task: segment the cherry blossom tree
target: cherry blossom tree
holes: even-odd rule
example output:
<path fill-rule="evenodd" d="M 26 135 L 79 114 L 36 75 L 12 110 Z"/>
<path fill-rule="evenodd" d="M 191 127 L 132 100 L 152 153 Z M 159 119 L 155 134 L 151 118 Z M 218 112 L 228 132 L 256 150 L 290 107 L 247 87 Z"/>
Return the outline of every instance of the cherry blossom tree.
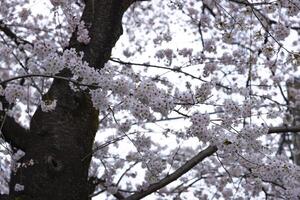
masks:
<path fill-rule="evenodd" d="M 0 128 L 1 132 L 0 163 L 0 199 L 44 200 L 63 199 L 73 200 L 104 199 L 251 199 L 300 199 L 300 122 L 299 40 L 300 22 L 300 0 L 166 0 L 47 0 L 36 9 L 37 1 L 23 0 L 1 0 L 0 5 Z"/>

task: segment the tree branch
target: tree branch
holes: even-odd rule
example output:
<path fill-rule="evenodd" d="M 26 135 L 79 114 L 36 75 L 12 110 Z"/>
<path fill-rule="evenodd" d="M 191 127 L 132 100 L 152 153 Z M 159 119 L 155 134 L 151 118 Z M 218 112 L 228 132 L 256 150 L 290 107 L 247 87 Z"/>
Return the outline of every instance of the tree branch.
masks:
<path fill-rule="evenodd" d="M 146 67 L 153 68 L 163 69 L 171 71 L 176 73 L 180 73 L 184 75 L 193 79 L 196 79 L 206 83 L 210 81 L 205 80 L 198 76 L 196 76 L 194 75 L 181 70 L 181 68 L 171 68 L 163 66 L 155 65 L 144 63 L 138 63 L 123 61 L 118 58 L 110 58 L 109 60 L 113 62 L 125 65 L 130 65 Z M 216 83 L 216 85 L 225 89 L 230 90 L 232 89 L 219 83 Z"/>
<path fill-rule="evenodd" d="M 26 149 L 27 142 L 29 139 L 29 137 L 28 130 L 24 128 L 20 125 L 11 117 L 7 116 L 3 116 L 3 120 L 0 120 L 1 122 L 2 127 L 1 131 L 2 133 L 1 135 L 5 141 L 9 143 L 14 147 L 24 150 Z"/>
<path fill-rule="evenodd" d="M 300 132 L 300 126 L 282 126 L 280 127 L 273 127 L 269 128 L 268 134 L 276 133 L 280 133 L 295 132 L 293 133 L 297 132 Z"/>
<path fill-rule="evenodd" d="M 0 85 L 5 85 L 10 82 L 15 80 L 27 78 L 37 77 L 50 78 L 57 79 L 73 83 L 74 84 L 80 86 L 84 86 L 89 87 L 94 89 L 96 88 L 100 88 L 100 86 L 93 84 L 87 84 L 81 83 L 81 82 L 67 77 L 55 75 L 39 74 L 24 74 L 26 75 L 22 75 L 10 78 L 3 81 L 0 81 Z"/>
<path fill-rule="evenodd" d="M 89 32 L 90 40 L 89 44 L 84 44 L 77 41 L 77 31 L 74 31 L 71 38 L 70 43 L 68 48 L 75 48 L 78 52 L 83 50 L 84 54 L 84 60 L 88 61 L 91 66 L 99 69 L 103 67 L 110 57 L 112 49 L 122 33 L 123 33 L 122 26 L 122 16 L 129 6 L 136 2 L 136 0 L 103 0 L 99 1 L 91 0 L 85 0 L 85 8 L 83 12 L 81 20 L 83 20 Z"/>
<path fill-rule="evenodd" d="M 91 192 L 94 191 L 97 185 L 101 185 L 105 190 L 106 192 L 107 186 L 105 184 L 105 180 L 101 178 L 93 177 L 92 178 L 91 177 L 89 181 L 90 183 L 90 190 Z M 124 195 L 118 190 L 116 193 L 112 194 L 115 198 L 120 199 L 125 199 Z M 92 194 L 88 197 L 93 197 L 98 195 L 98 193 L 94 193 L 96 194 Z M 116 186 L 116 187 L 118 186 L 114 185 L 112 186 Z"/>
<path fill-rule="evenodd" d="M 149 186 L 147 189 L 136 193 L 126 198 L 126 200 L 137 200 L 141 199 L 154 192 L 160 189 L 174 181 L 186 173 L 190 170 L 200 162 L 206 158 L 210 156 L 217 151 L 217 147 L 215 146 L 209 146 L 204 150 L 200 152 L 190 160 L 183 165 L 174 172 L 168 176 L 167 176 L 158 182 Z"/>
<path fill-rule="evenodd" d="M 32 45 L 31 43 L 19 37 L 12 31 L 11 30 L 1 19 L 0 22 L 0 31 L 1 31 L 8 37 L 12 40 L 13 40 L 16 45 L 24 44 L 28 44 Z"/>
<path fill-rule="evenodd" d="M 28 143 L 29 137 L 28 130 L 23 127 L 15 121 L 13 117 L 8 116 L 6 112 L 4 111 L 10 109 L 12 105 L 7 102 L 4 96 L 0 96 L 0 103 L 2 107 L 2 111 L 0 111 L 0 137 L 3 137 L 4 140 L 9 143 L 14 147 L 24 150 L 26 149 L 27 141 Z M 5 89 L 5 85 L 3 85 L 4 87 Z"/>

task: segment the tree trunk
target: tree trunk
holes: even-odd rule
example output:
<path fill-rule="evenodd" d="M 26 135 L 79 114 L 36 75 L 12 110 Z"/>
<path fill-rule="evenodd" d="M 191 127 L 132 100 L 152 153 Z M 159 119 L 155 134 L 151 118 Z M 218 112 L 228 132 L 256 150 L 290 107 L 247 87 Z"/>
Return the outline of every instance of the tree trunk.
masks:
<path fill-rule="evenodd" d="M 13 197 L 23 197 L 20 199 L 38 199 L 42 200 L 59 199 L 76 199 L 81 200 L 88 199 L 89 194 L 87 181 L 89 165 L 91 157 L 83 160 L 83 158 L 91 152 L 94 138 L 98 125 L 98 116 L 97 112 L 93 107 L 88 95 L 83 92 L 76 93 L 70 89 L 67 82 L 55 80 L 47 95 L 54 99 L 57 99 L 57 105 L 55 110 L 51 112 L 43 112 L 39 107 L 31 120 L 30 129 L 31 139 L 25 149 L 26 155 L 19 161 L 25 165 L 18 168 L 16 173 L 12 174 L 10 185 L 10 195 Z M 19 192 L 14 191 L 15 184 L 20 184 L 24 186 L 24 190 Z M 30 160 L 34 161 L 31 167 Z"/>
<path fill-rule="evenodd" d="M 290 105 L 291 107 L 290 112 L 293 117 L 293 125 L 295 126 L 299 126 L 300 124 L 300 101 L 296 97 L 297 94 L 300 94 L 300 80 L 295 78 L 294 83 L 290 84 L 291 83 L 287 84 L 288 90 L 288 96 L 289 100 L 292 105 Z M 292 154 L 293 156 L 293 160 L 295 164 L 300 165 L 300 134 L 298 133 L 292 133 L 292 138 L 293 150 Z"/>
<path fill-rule="evenodd" d="M 43 112 L 40 107 L 36 111 L 30 123 L 30 131 L 24 131 L 21 130 L 11 135 L 10 126 L 6 124 L 7 130 L 3 129 L 5 137 L 17 147 L 21 147 L 25 152 L 25 156 L 21 158 L 20 162 L 21 166 L 16 169 L 11 176 L 9 199 L 28 200 L 87 200 L 91 192 L 89 188 L 88 179 L 88 171 L 91 158 L 90 154 L 92 150 L 93 141 L 98 127 L 98 111 L 93 107 L 90 97 L 86 91 L 75 92 L 71 89 L 67 81 L 55 79 L 47 94 L 42 98 L 57 99 L 57 104 L 55 110 L 48 112 Z M 108 60 L 112 49 L 122 32 L 121 22 L 123 14 L 133 1 L 107 0 L 85 0 L 86 5 L 82 17 L 88 28 L 91 39 L 89 45 L 85 45 L 76 41 L 76 32 L 72 35 L 69 47 L 84 52 L 84 60 L 89 62 L 90 66 L 101 69 Z M 24 185 L 24 190 L 20 191 L 15 190 L 16 184 Z M 68 76 L 71 73 L 65 70 L 60 75 Z"/>

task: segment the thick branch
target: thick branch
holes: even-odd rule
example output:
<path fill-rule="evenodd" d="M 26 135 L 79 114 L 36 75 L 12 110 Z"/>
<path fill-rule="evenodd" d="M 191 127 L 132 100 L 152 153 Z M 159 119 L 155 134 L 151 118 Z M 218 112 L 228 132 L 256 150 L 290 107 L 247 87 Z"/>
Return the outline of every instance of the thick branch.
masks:
<path fill-rule="evenodd" d="M 7 116 L 3 116 L 3 122 L 1 119 L 2 128 L 1 130 L 4 137 L 4 140 L 9 143 L 14 147 L 24 150 L 26 149 L 27 142 L 29 139 L 29 135 L 27 130 L 21 126 L 11 117 Z"/>
<path fill-rule="evenodd" d="M 150 185 L 146 190 L 139 192 L 136 193 L 126 198 L 126 200 L 137 200 L 141 199 L 154 192 L 160 189 L 174 181 L 186 173 L 190 170 L 200 162 L 206 158 L 210 156 L 217 151 L 217 147 L 213 146 L 209 146 L 204 150 L 200 152 L 190 160 L 178 169 L 175 172 L 161 180 L 157 183 Z"/>
<path fill-rule="evenodd" d="M 109 58 L 111 54 L 112 49 L 122 33 L 122 16 L 129 6 L 135 2 L 135 0 L 103 0 L 99 1 L 91 0 L 86 0 L 86 4 L 81 20 L 83 20 L 89 32 L 90 40 L 89 44 L 85 45 L 77 41 L 77 31 L 74 32 L 70 41 L 69 48 L 76 48 L 77 51 L 84 51 L 84 60 L 88 61 L 91 66 L 97 68 L 102 68 Z"/>
<path fill-rule="evenodd" d="M 10 109 L 12 105 L 6 100 L 4 96 L 0 96 L 0 103 L 2 107 L 2 111 L 0 111 L 0 137 L 3 137 L 4 140 L 9 143 L 14 147 L 24 150 L 26 149 L 27 142 L 29 141 L 29 137 L 28 130 L 24 128 L 14 120 L 14 118 L 7 115 L 7 113 L 3 110 L 8 110 Z M 5 85 L 3 85 L 4 87 L 5 89 Z"/>
<path fill-rule="evenodd" d="M 281 127 L 273 127 L 269 128 L 268 134 L 269 132 L 269 134 L 276 133 L 280 133 L 295 132 L 300 132 L 300 126 L 283 126 Z"/>

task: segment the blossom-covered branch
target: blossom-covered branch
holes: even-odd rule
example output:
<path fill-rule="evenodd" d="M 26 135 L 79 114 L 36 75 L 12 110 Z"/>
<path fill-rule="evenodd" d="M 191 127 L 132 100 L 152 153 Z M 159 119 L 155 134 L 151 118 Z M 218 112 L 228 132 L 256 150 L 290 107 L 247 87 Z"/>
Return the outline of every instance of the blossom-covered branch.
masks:
<path fill-rule="evenodd" d="M 126 198 L 126 200 L 138 200 L 145 197 L 154 192 L 155 192 L 160 189 L 172 182 L 176 180 L 180 177 L 186 173 L 200 162 L 206 158 L 212 155 L 217 151 L 217 147 L 214 146 L 210 146 L 200 152 L 195 156 L 171 174 L 167 176 L 158 182 L 151 185 L 147 188 L 146 189 L 136 193 Z"/>

